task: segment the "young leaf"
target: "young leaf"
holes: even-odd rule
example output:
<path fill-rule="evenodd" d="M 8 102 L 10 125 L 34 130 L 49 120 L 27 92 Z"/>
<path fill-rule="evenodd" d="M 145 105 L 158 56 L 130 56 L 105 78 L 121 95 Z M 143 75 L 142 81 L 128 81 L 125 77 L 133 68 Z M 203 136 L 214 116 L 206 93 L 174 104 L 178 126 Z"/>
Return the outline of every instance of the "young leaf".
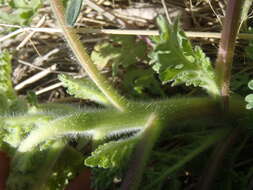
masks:
<path fill-rule="evenodd" d="M 66 11 L 66 23 L 70 26 L 74 26 L 75 23 L 80 13 L 81 8 L 83 1 L 84 0 L 70 0 L 68 3 Z"/>
<path fill-rule="evenodd" d="M 12 149 L 16 149 L 24 139 L 32 130 L 36 125 L 41 124 L 47 123 L 55 118 L 56 117 L 52 114 L 46 113 L 48 114 L 42 113 L 38 113 L 40 114 L 27 114 L 23 115 L 19 114 L 15 116 L 13 115 L 7 116 L 9 115 L 1 116 L 0 117 L 1 122 L 0 125 L 0 134 L 3 134 L 0 139 L 0 143 L 1 145 L 1 141 L 5 144 Z M 0 144 L 0 149 L 2 148 Z"/>
<path fill-rule="evenodd" d="M 85 160 L 85 164 L 86 166 L 95 167 L 109 168 L 118 167 L 122 165 L 124 163 L 126 163 L 126 161 L 129 157 L 130 156 L 135 145 L 138 141 L 140 136 L 138 135 L 132 137 L 121 140 L 116 141 L 112 141 L 99 146 L 96 150 L 92 152 L 91 156 L 90 156 Z"/>
<path fill-rule="evenodd" d="M 65 75 L 60 75 L 59 78 L 63 83 L 63 86 L 67 88 L 67 92 L 71 95 L 73 95 L 78 98 L 87 99 L 106 105 L 110 105 L 110 103 L 104 95 L 91 80 L 83 78 L 81 79 L 75 79 L 69 76 Z"/>
<path fill-rule="evenodd" d="M 210 61 L 205 55 L 199 46 L 193 49 L 191 45 L 184 32 L 179 27 L 178 21 L 171 25 L 162 17 L 158 17 L 157 21 L 161 31 L 160 37 L 153 38 L 155 45 L 153 50 L 150 55 L 151 60 L 150 63 L 153 67 L 154 70 L 158 73 L 161 80 L 164 83 L 172 82 L 172 86 L 184 83 L 184 84 L 188 86 L 190 85 L 202 87 L 204 89 L 210 94 L 214 96 L 218 95 L 219 93 L 215 78 L 215 73 Z"/>

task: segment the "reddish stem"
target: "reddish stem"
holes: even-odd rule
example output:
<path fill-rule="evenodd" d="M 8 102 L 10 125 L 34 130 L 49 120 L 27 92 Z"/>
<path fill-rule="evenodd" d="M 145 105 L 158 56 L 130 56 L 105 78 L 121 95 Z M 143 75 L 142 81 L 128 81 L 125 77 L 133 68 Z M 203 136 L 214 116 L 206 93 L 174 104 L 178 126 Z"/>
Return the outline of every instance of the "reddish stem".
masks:
<path fill-rule="evenodd" d="M 227 8 L 221 37 L 216 64 L 217 77 L 219 86 L 220 86 L 220 90 L 221 96 L 223 100 L 223 106 L 224 110 L 227 110 L 228 108 L 229 88 L 231 75 L 231 71 L 234 53 L 236 39 L 239 29 L 244 2 L 246 0 L 228 0 Z"/>

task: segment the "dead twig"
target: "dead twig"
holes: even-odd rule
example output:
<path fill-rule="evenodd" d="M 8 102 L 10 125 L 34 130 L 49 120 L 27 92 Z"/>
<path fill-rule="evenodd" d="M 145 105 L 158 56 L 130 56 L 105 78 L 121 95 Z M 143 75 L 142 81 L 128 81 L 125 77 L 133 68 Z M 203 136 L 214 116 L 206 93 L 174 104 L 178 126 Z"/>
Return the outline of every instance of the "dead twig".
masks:
<path fill-rule="evenodd" d="M 32 32 L 27 35 L 29 36 L 25 36 L 27 37 L 16 47 L 16 50 L 18 50 L 25 46 L 25 45 L 32 37 L 36 32 L 37 31 L 32 31 Z M 45 18 L 47 17 L 43 16 L 39 21 L 35 27 L 41 27 L 41 25 L 45 22 Z"/>
<path fill-rule="evenodd" d="M 36 95 L 40 95 L 44 93 L 48 92 L 52 90 L 60 87 L 63 86 L 63 83 L 61 82 L 57 83 L 56 83 L 50 86 L 44 88 L 35 92 Z"/>
<path fill-rule="evenodd" d="M 90 0 L 86 0 L 85 3 L 91 8 L 102 14 L 102 15 L 111 21 L 116 21 L 117 23 L 121 25 L 121 27 L 125 28 L 126 25 L 124 21 L 118 18 L 110 12 L 105 10 L 105 9 L 98 5 L 92 1 Z"/>
<path fill-rule="evenodd" d="M 102 34 L 123 35 L 138 35 L 155 36 L 159 35 L 159 31 L 157 30 L 141 30 L 121 29 L 103 29 L 83 28 L 82 28 L 75 29 L 79 32 L 77 33 L 83 33 L 83 34 L 87 33 Z M 4 38 L 0 38 L 0 42 L 20 33 L 26 31 L 32 31 L 50 33 L 62 33 L 61 29 L 55 28 L 44 28 L 28 27 L 24 27 L 17 30 L 14 35 L 11 33 L 13 35 L 7 37 L 7 36 L 2 37 Z M 190 38 L 211 38 L 220 39 L 221 37 L 221 33 L 217 32 L 201 32 L 185 31 L 186 36 Z M 247 33 L 241 33 L 236 37 L 239 39 L 253 39 L 253 34 Z M 0 26 L 3 25 L 4 24 L 0 24 Z M 6 26 L 9 27 L 11 26 Z"/>
<path fill-rule="evenodd" d="M 56 70 L 57 66 L 56 68 L 56 64 L 53 65 L 46 69 L 36 74 L 22 82 L 15 86 L 14 89 L 17 91 L 19 91 L 25 87 L 43 78 L 51 73 Z"/>

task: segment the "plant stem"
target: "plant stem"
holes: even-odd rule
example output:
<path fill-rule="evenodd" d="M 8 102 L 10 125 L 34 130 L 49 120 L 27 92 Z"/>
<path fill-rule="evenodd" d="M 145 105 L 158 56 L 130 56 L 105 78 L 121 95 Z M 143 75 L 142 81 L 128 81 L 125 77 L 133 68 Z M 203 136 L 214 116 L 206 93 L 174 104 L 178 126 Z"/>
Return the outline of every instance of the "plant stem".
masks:
<path fill-rule="evenodd" d="M 230 135 L 224 138 L 223 138 L 222 142 L 218 145 L 213 154 L 211 157 L 210 164 L 207 165 L 211 167 L 207 167 L 204 171 L 203 177 L 200 182 L 198 189 L 203 190 L 207 190 L 212 189 L 212 183 L 224 159 L 224 156 L 230 149 L 238 139 L 242 133 L 242 131 L 240 127 L 238 127 L 232 130 Z"/>
<path fill-rule="evenodd" d="M 239 31 L 242 15 L 245 0 L 228 0 L 227 8 L 226 13 L 224 24 L 221 37 L 216 63 L 217 81 L 220 88 L 220 93 L 222 100 L 222 104 L 223 110 L 227 110 L 229 105 L 228 106 L 229 100 L 229 88 L 231 75 L 231 71 L 234 53 L 236 38 Z"/>
<path fill-rule="evenodd" d="M 86 50 L 83 45 L 79 39 L 79 37 L 76 33 L 75 29 L 69 26 L 68 27 L 65 20 L 64 11 L 64 7 L 62 1 L 63 0 L 51 0 L 51 4 L 53 11 L 54 12 L 59 25 L 61 28 L 65 38 L 74 54 L 81 65 L 85 70 L 89 76 L 98 87 L 104 94 L 108 99 L 118 110 L 122 111 L 126 110 L 127 106 L 127 102 L 124 97 L 120 96 L 116 91 L 102 75 L 101 75 L 96 67 L 91 60 Z"/>
<path fill-rule="evenodd" d="M 146 124 L 146 128 L 143 133 L 140 142 L 137 144 L 132 156 L 131 160 L 129 164 L 129 167 L 121 187 L 120 190 L 137 190 L 140 184 L 142 177 L 143 171 L 148 160 L 149 156 L 149 155 L 156 140 L 160 133 L 161 129 L 157 126 L 158 124 L 157 116 L 155 114 L 151 114 Z"/>

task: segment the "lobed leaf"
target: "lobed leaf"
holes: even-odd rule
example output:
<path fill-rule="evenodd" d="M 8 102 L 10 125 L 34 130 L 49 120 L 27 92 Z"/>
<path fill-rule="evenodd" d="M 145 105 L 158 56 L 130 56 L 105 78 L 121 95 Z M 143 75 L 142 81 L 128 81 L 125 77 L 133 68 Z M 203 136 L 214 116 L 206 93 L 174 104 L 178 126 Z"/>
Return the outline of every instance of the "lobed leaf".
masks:
<path fill-rule="evenodd" d="M 103 93 L 102 93 L 92 81 L 88 79 L 83 78 L 81 79 L 75 79 L 69 76 L 65 75 L 60 75 L 59 78 L 63 83 L 63 86 L 67 88 L 67 92 L 71 95 L 73 95 L 78 98 L 87 99 L 89 99 L 98 103 L 106 105 L 110 105 L 110 103 Z"/>
<path fill-rule="evenodd" d="M 120 167 L 124 162 L 125 164 L 127 159 L 128 159 L 132 152 L 135 145 L 141 137 L 139 135 L 135 135 L 135 136 L 128 138 L 116 141 L 112 141 L 99 146 L 96 150 L 92 152 L 91 156 L 87 157 L 85 161 L 85 165 L 87 166 L 94 167 L 109 168 Z"/>
<path fill-rule="evenodd" d="M 153 37 L 154 44 L 154 48 L 150 55 L 152 68 L 159 74 L 160 80 L 164 83 L 172 82 L 172 86 L 180 84 L 190 85 L 202 87 L 204 89 L 210 94 L 215 96 L 219 94 L 219 91 L 216 83 L 215 74 L 214 70 L 209 59 L 205 55 L 201 48 L 197 47 L 193 48 L 190 42 L 187 38 L 184 32 L 181 30 L 177 21 L 173 24 L 168 24 L 164 17 L 158 17 L 157 22 L 160 28 L 161 32 L 160 37 Z"/>
<path fill-rule="evenodd" d="M 112 36 L 111 35 L 109 43 L 108 41 L 104 41 L 100 43 L 96 44 L 92 53 L 91 54 L 91 58 L 94 63 L 95 64 L 101 69 L 108 65 L 109 64 L 111 64 L 113 69 L 113 74 L 116 75 L 118 70 L 119 65 L 125 68 L 126 68 L 131 65 L 135 64 L 140 60 L 144 59 L 146 55 L 146 46 L 144 42 L 136 39 L 135 37 L 131 36 Z"/>
<path fill-rule="evenodd" d="M 12 58 L 10 54 L 6 51 L 2 51 L 1 53 L 0 51 L 0 94 L 4 95 L 5 96 L 9 99 L 13 99 L 16 98 L 14 90 L 12 85 L 11 74 L 12 71 L 11 66 L 11 60 Z"/>
<path fill-rule="evenodd" d="M 26 110 L 26 105 L 22 103 L 22 99 L 18 99 L 14 90 L 12 83 L 11 74 L 12 74 L 11 63 L 11 59 L 12 57 L 7 51 L 3 50 L 5 51 L 0 51 L 0 102 L 1 104 L 0 113 L 17 112 Z"/>
<path fill-rule="evenodd" d="M 19 114 L 15 116 L 11 115 L 0 116 L 1 123 L 0 124 L 0 137 L 1 135 L 0 142 L 0 149 L 4 149 L 7 148 L 6 152 L 7 151 L 12 151 L 15 149 L 17 149 L 20 144 L 27 136 L 37 125 L 41 124 L 45 124 L 51 120 L 56 118 L 55 117 L 55 116 L 51 114 L 47 113 L 40 113 L 38 114 Z M 11 154 L 14 152 L 8 152 Z"/>

